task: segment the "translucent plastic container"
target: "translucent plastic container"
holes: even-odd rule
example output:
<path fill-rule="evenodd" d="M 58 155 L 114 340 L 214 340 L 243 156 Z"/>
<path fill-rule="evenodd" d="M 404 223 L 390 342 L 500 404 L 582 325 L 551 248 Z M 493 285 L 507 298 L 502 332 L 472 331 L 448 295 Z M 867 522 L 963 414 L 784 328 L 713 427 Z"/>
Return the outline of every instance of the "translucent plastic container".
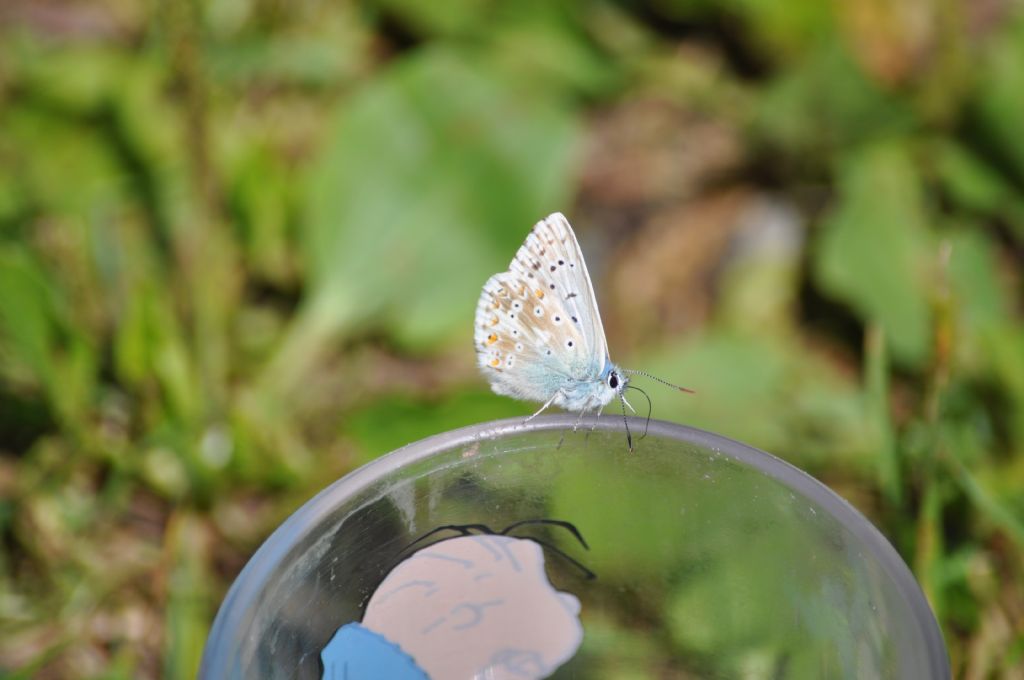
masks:
<path fill-rule="evenodd" d="M 207 642 L 200 677 L 206 679 L 322 678 L 321 652 L 340 626 L 361 620 L 368 599 L 412 540 L 443 525 L 483 524 L 496 530 L 529 518 L 571 521 L 587 541 L 589 550 L 558 527 L 536 526 L 517 529 L 516 536 L 542 538 L 584 566 L 585 570 L 549 553 L 545 565 L 554 587 L 578 598 L 583 642 L 551 678 L 888 678 L 934 680 L 951 676 L 939 627 L 911 573 L 885 538 L 849 504 L 808 475 L 772 455 L 710 433 L 652 420 L 648 435 L 628 453 L 622 419 L 604 417 L 573 432 L 574 415 L 492 422 L 441 434 L 401 448 L 334 482 L 281 525 L 248 562 L 223 602 Z M 644 421 L 630 419 L 635 438 Z"/>

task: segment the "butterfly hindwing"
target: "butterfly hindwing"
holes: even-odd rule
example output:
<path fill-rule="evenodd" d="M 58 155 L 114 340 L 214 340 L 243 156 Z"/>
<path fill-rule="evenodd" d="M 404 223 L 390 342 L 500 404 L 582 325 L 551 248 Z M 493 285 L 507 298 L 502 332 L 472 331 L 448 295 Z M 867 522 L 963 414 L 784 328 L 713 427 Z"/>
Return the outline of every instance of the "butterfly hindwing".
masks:
<path fill-rule="evenodd" d="M 549 349 L 550 333 L 529 317 L 529 288 L 524 292 L 525 284 L 509 271 L 492 277 L 487 283 L 478 308 L 476 341 L 479 364 L 496 392 L 518 398 L 545 402 L 568 376 L 559 356 Z"/>

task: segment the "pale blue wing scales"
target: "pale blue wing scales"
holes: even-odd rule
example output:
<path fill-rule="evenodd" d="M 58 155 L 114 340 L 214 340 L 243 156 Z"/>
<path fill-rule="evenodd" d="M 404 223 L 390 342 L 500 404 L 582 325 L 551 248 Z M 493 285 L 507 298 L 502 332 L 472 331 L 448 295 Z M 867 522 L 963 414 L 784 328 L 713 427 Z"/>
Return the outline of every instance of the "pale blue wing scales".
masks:
<path fill-rule="evenodd" d="M 509 271 L 491 277 L 485 285 L 477 306 L 474 337 L 479 365 L 496 393 L 544 403 L 561 390 L 566 397 L 555 401 L 561 405 L 587 403 L 601 388 L 600 375 L 607 358 L 606 342 L 590 279 L 578 244 L 569 224 L 561 214 L 557 213 L 536 224 L 510 265 Z"/>
<path fill-rule="evenodd" d="M 505 272 L 491 277 L 485 285 L 477 306 L 474 340 L 479 365 L 496 393 L 533 401 L 545 402 L 560 388 L 572 379 L 563 356 L 552 349 L 551 345 L 557 341 L 549 330 L 543 328 L 527 315 L 533 313 L 527 306 L 530 289 L 513 273 Z"/>
<path fill-rule="evenodd" d="M 554 213 L 534 226 L 511 264 L 510 271 L 518 274 L 547 293 L 545 299 L 553 310 L 561 310 L 561 314 L 555 312 L 550 320 L 560 319 L 569 325 L 579 337 L 572 347 L 563 344 L 559 349 L 570 350 L 565 360 L 572 376 L 579 380 L 592 380 L 599 376 L 607 359 L 607 345 L 594 291 L 579 244 L 566 218 L 560 213 Z"/>

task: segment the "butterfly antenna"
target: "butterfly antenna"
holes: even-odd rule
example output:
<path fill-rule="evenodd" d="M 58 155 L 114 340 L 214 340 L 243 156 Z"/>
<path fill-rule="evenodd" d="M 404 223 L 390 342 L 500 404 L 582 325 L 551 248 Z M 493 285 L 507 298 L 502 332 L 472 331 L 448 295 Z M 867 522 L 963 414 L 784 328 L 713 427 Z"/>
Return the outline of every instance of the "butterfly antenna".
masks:
<path fill-rule="evenodd" d="M 630 375 L 641 375 L 683 392 L 694 394 L 695 390 L 688 388 L 679 386 L 641 370 L 621 369 L 623 373 Z"/>
<path fill-rule="evenodd" d="M 620 391 L 619 396 L 620 402 L 622 406 L 622 411 L 625 428 L 627 436 L 627 443 L 629 452 L 632 453 L 633 451 L 632 437 L 628 425 L 628 419 L 626 415 L 626 402 Z"/>
<path fill-rule="evenodd" d="M 645 397 L 648 402 L 648 413 L 645 424 L 644 432 L 639 439 L 643 439 L 647 434 L 652 412 L 652 404 L 649 395 L 645 391 L 640 388 L 630 384 L 627 384 L 627 389 L 633 389 L 639 391 Z"/>

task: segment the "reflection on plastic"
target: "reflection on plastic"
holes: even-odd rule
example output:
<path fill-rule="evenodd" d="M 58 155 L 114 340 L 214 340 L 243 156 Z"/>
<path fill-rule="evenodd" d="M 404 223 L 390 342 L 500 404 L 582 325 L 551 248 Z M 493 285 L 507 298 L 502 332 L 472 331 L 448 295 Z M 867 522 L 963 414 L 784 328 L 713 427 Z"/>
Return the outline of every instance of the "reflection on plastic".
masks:
<path fill-rule="evenodd" d="M 414 553 L 446 554 L 466 539 L 449 539 L 421 549 L 452 531 L 475 536 L 476 555 L 452 555 L 475 564 L 478 571 L 495 558 L 485 546 L 501 546 L 512 531 L 542 547 L 546 573 L 558 590 L 573 593 L 583 604 L 579 618 L 587 632 L 576 650 L 556 655 L 519 638 L 511 624 L 476 662 L 512 669 L 535 650 L 552 677 L 581 678 L 623 671 L 678 677 L 871 678 L 926 680 L 951 677 L 940 631 L 912 574 L 883 536 L 847 503 L 816 481 L 775 457 L 711 434 L 655 420 L 638 456 L 622 451 L 623 426 L 604 418 L 583 423 L 596 429 L 590 436 L 568 436 L 577 418 L 567 415 L 483 424 L 407 446 L 345 477 L 305 505 L 260 548 L 229 593 L 212 629 L 200 676 L 204 680 L 321 680 L 325 671 L 321 654 L 342 626 L 353 622 L 396 645 L 426 675 L 440 680 L 415 647 L 415 637 L 452 637 L 453 655 L 471 654 L 474 629 L 452 630 L 476 617 L 471 607 L 452 612 L 454 600 L 429 619 L 423 613 L 409 641 L 373 619 L 377 606 L 412 617 L 412 602 L 430 606 L 443 592 L 416 585 L 391 593 L 402 583 L 434 579 L 394 566 Z M 486 604 L 506 597 L 487 590 L 460 561 L 436 560 L 451 571 L 435 585 L 469 588 L 460 601 L 479 605 L 480 626 L 493 623 L 502 608 Z M 584 564 L 574 562 L 575 542 L 584 543 L 568 523 L 526 519 L 544 517 L 570 518 L 584 529 L 590 545 Z M 523 572 L 508 575 L 526 582 L 530 565 L 540 577 L 540 555 L 529 561 L 529 541 L 512 553 Z M 554 604 L 574 602 L 557 596 L 538 577 L 535 592 Z M 528 611 L 530 628 L 552 617 Z M 471 678 L 480 668 L 472 668 L 445 675 Z M 423 629 L 443 615 L 448 619 L 424 635 Z M 530 536 L 515 528 L 543 526 Z M 414 540 L 418 532 L 438 529 Z M 557 525 L 574 535 L 558 534 Z"/>
<path fill-rule="evenodd" d="M 542 547 L 532 540 L 500 535 L 471 535 L 444 540 L 421 549 L 392 570 L 370 598 L 362 622 L 343 625 L 321 653 L 325 680 L 348 678 L 437 679 L 486 677 L 493 680 L 546 678 L 575 653 L 584 636 L 579 619 L 580 601 L 573 595 L 557 591 L 546 578 Z"/>

